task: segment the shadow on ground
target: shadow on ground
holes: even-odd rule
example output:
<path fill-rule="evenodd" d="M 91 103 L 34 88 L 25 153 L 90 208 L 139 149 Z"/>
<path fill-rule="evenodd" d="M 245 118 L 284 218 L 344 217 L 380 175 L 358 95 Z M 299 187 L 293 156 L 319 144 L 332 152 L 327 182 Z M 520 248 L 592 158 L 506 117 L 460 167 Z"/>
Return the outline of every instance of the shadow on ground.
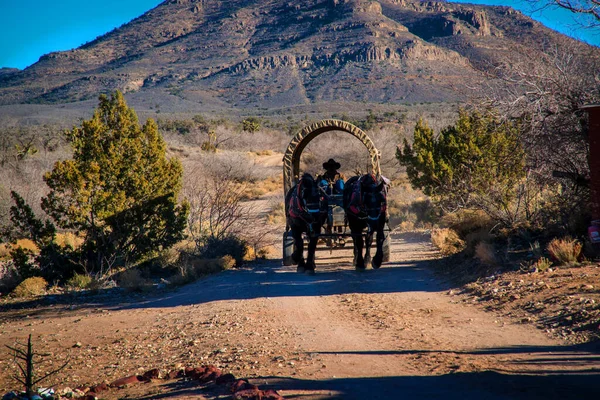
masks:
<path fill-rule="evenodd" d="M 7 303 L 1 306 L 0 312 L 15 311 L 27 309 L 30 316 L 37 316 L 56 311 L 57 307 L 70 311 L 83 309 L 106 308 L 115 310 L 137 308 L 156 308 L 195 305 L 222 300 L 239 300 L 266 297 L 297 296 L 321 296 L 351 293 L 393 293 L 411 291 L 436 291 L 447 290 L 450 286 L 437 280 L 430 271 L 431 261 L 411 261 L 387 263 L 377 270 L 354 271 L 347 256 L 341 256 L 333 252 L 321 257 L 316 276 L 295 273 L 295 267 L 283 267 L 280 260 L 270 260 L 255 263 L 249 268 L 226 271 L 173 290 L 162 290 L 154 294 L 130 295 L 115 289 L 100 291 L 93 295 L 79 295 L 67 294 L 48 296 L 38 300 Z M 3 317 L 10 318 L 10 313 L 6 313 Z"/>
<path fill-rule="evenodd" d="M 600 378 L 597 373 L 567 373 L 547 375 L 532 375 L 483 371 L 485 372 L 455 373 L 433 376 L 396 376 L 380 377 L 334 378 L 321 380 L 299 379 L 288 377 L 261 377 L 250 380 L 262 389 L 275 389 L 287 399 L 302 399 L 306 400 L 323 399 L 357 400 L 372 399 L 399 399 L 408 400 L 412 399 L 479 400 L 512 399 L 590 399 L 597 398 L 600 388 Z M 198 387 L 189 382 L 173 382 L 163 386 L 162 392 L 136 398 L 141 400 L 175 398 L 193 398 L 197 396 L 205 396 L 209 398 L 219 398 L 227 393 L 226 389 L 212 385 Z"/>

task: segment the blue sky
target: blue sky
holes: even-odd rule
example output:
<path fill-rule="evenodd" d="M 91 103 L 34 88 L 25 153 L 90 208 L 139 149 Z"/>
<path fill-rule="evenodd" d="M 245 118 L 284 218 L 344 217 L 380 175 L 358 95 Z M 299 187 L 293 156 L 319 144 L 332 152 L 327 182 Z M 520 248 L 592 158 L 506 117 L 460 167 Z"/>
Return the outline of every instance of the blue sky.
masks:
<path fill-rule="evenodd" d="M 100 1 L 72 0 L 0 0 L 0 67 L 13 67 L 21 69 L 38 61 L 39 57 L 50 52 L 75 48 L 133 19 L 160 4 L 163 0 L 104 0 Z"/>
<path fill-rule="evenodd" d="M 582 14 L 576 14 L 564 9 L 556 7 L 550 7 L 542 9 L 533 6 L 525 0 L 452 0 L 452 2 L 477 4 L 508 6 L 512 7 L 520 11 L 545 25 L 550 28 L 565 34 L 596 46 L 600 46 L 600 28 L 585 28 L 582 26 L 594 20 Z"/>
<path fill-rule="evenodd" d="M 162 0 L 105 0 L 101 1 L 63 0 L 54 1 L 42 0 L 0 0 L 0 67 L 13 67 L 22 69 L 34 63 L 43 55 L 53 51 L 68 50 L 79 46 L 129 21 L 160 4 Z M 531 7 L 523 0 L 471 0 L 463 2 L 479 4 L 508 5 L 520 10 L 538 20 L 553 29 L 596 45 L 600 47 L 600 29 L 584 29 L 573 19 L 573 14 L 565 10 L 547 10 L 531 13 Z"/>

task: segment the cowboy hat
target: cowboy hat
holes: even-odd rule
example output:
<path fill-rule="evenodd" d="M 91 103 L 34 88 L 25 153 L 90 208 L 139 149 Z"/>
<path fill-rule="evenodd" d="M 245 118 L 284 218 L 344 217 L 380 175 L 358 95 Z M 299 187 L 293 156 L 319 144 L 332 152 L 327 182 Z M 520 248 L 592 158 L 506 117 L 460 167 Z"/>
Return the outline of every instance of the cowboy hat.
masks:
<path fill-rule="evenodd" d="M 325 163 L 323 163 L 323 168 L 327 170 L 332 169 L 339 169 L 341 166 L 341 164 L 335 161 L 335 160 L 331 158 Z"/>

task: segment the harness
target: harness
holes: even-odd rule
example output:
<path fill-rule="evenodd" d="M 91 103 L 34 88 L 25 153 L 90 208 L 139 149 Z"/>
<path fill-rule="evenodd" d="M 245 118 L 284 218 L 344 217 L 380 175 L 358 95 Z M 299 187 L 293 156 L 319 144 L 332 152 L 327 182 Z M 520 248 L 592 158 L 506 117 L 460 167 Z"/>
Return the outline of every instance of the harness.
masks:
<path fill-rule="evenodd" d="M 363 182 L 363 178 L 369 175 L 365 175 L 356 180 L 353 184 L 349 202 L 348 211 L 356 217 L 360 219 L 366 219 L 374 221 L 379 219 L 381 215 L 387 213 L 386 188 L 384 183 L 384 189 L 380 193 L 382 200 L 377 217 L 370 217 L 368 211 L 369 211 L 365 205 L 364 197 L 366 193 L 362 191 Z M 373 176 L 373 182 L 376 182 Z"/>
<path fill-rule="evenodd" d="M 290 197 L 289 202 L 289 206 L 288 211 L 290 217 L 304 221 L 308 226 L 310 231 L 312 231 L 312 224 L 316 222 L 315 215 L 322 213 L 320 208 L 315 209 L 311 208 L 307 205 L 305 200 L 302 196 L 303 185 L 303 181 L 300 181 L 296 186 Z"/>

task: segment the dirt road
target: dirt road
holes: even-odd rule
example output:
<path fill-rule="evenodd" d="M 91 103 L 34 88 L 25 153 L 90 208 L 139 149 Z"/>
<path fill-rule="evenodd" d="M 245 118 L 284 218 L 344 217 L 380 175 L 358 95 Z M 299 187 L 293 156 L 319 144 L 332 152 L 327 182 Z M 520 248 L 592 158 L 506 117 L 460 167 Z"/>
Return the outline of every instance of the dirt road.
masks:
<path fill-rule="evenodd" d="M 354 271 L 350 264 L 349 251 L 318 252 L 317 276 L 298 275 L 293 267 L 282 267 L 279 260 L 266 261 L 244 270 L 226 272 L 172 291 L 152 295 L 115 297 L 112 293 L 88 298 L 57 297 L 49 304 L 23 310 L 5 309 L 2 316 L 0 344 L 9 344 L 31 332 L 40 347 L 55 354 L 55 363 L 70 355 L 70 367 L 58 376 L 64 386 L 90 385 L 156 367 L 163 368 L 185 365 L 213 364 L 240 377 L 247 377 L 263 388 L 274 388 L 287 398 L 311 399 L 505 399 L 596 398 L 600 390 L 600 357 L 594 348 L 565 346 L 531 326 L 519 324 L 479 309 L 434 276 L 427 267 L 436 259 L 426 237 L 418 234 L 395 235 L 392 246 L 392 261 L 378 270 Z M 210 390 L 171 383 L 109 393 L 106 398 L 211 398 Z M 0 365 L 2 390 L 12 386 L 7 379 L 9 364 L 6 356 Z"/>

